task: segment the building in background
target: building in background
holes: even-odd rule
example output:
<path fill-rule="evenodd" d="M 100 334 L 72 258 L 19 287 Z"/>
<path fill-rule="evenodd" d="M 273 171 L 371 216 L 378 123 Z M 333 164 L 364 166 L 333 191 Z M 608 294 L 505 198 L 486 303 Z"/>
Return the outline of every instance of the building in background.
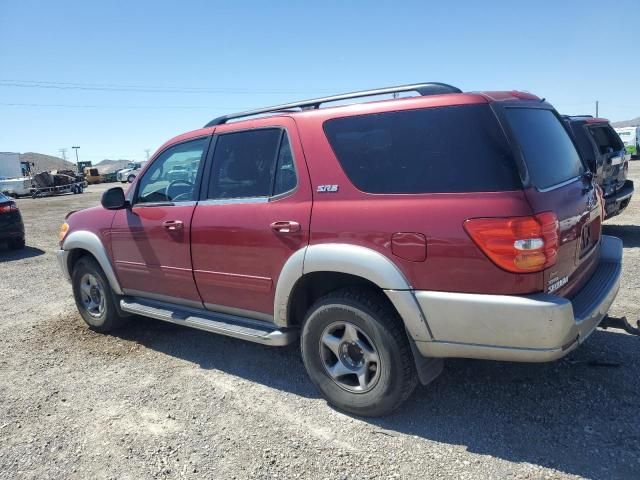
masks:
<path fill-rule="evenodd" d="M 0 178 L 17 178 L 23 176 L 22 167 L 20 161 L 20 154 L 11 152 L 0 152 Z"/>

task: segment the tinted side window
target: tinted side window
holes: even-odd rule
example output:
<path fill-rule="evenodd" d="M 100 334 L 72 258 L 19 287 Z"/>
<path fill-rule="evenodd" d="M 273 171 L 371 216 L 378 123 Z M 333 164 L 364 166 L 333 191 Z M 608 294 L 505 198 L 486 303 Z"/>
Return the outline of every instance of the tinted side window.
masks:
<path fill-rule="evenodd" d="M 278 154 L 283 134 L 283 130 L 275 128 L 270 128 L 223 134 L 219 136 L 216 143 L 213 161 L 213 169 L 207 197 L 213 199 L 266 197 L 271 195 Z"/>
<path fill-rule="evenodd" d="M 293 190 L 297 184 L 297 178 L 294 161 L 290 144 L 286 131 L 282 137 L 275 174 L 273 195 L 279 195 Z"/>
<path fill-rule="evenodd" d="M 336 155 L 347 175 L 357 188 L 368 193 L 412 193 L 502 191 L 522 188 L 519 176 L 505 137 L 488 105 L 470 105 L 395 112 L 340 118 L 327 121 L 324 126 L 325 132 Z"/>
<path fill-rule="evenodd" d="M 541 189 L 553 186 L 576 177 L 584 173 L 584 166 L 576 149 L 567 132 L 560 121 L 552 111 L 544 109 L 528 108 L 506 108 L 506 116 L 520 146 L 533 185 Z"/>
<path fill-rule="evenodd" d="M 596 169 L 595 160 L 595 154 L 593 146 L 589 138 L 584 122 L 576 122 L 566 121 L 578 149 L 579 153 L 593 171 Z"/>
<path fill-rule="evenodd" d="M 135 203 L 169 202 L 174 201 L 190 201 L 195 200 L 194 187 L 199 166 L 209 138 L 203 138 L 184 143 L 168 148 L 155 160 L 140 180 L 138 188 L 138 197 Z"/>

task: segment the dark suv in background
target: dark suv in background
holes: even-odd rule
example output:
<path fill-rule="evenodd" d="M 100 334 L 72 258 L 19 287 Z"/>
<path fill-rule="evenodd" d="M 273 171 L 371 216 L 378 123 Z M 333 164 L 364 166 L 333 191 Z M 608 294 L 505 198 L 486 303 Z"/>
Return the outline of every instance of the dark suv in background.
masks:
<path fill-rule="evenodd" d="M 630 156 L 626 153 L 624 144 L 607 119 L 593 117 L 588 115 L 578 116 L 571 116 L 565 115 L 563 118 L 574 138 L 575 142 L 582 157 L 594 174 L 596 182 L 602 189 L 604 197 L 606 218 L 610 218 L 620 213 L 627 207 L 634 192 L 634 186 L 632 181 L 627 179 L 628 163 Z"/>

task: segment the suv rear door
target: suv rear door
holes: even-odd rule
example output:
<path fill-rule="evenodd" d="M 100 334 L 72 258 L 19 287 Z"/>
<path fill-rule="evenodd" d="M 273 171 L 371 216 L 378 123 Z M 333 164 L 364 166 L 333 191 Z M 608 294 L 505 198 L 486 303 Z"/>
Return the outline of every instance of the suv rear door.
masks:
<path fill-rule="evenodd" d="M 521 106 L 504 106 L 504 118 L 515 144 L 515 149 L 526 169 L 525 193 L 534 213 L 550 211 L 555 213 L 559 222 L 559 248 L 556 264 L 545 271 L 544 284 L 546 292 L 570 297 L 590 276 L 597 263 L 601 225 L 601 207 L 594 184 L 572 140 L 557 114 L 548 106 Z"/>
<path fill-rule="evenodd" d="M 309 178 L 295 124 L 291 118 L 273 118 L 253 121 L 251 129 L 242 129 L 233 124 L 217 127 L 212 145 L 213 153 L 203 185 L 203 196 L 195 209 L 192 225 L 192 255 L 195 281 L 207 309 L 265 320 L 272 320 L 276 284 L 284 264 L 292 254 L 308 244 L 312 197 Z"/>

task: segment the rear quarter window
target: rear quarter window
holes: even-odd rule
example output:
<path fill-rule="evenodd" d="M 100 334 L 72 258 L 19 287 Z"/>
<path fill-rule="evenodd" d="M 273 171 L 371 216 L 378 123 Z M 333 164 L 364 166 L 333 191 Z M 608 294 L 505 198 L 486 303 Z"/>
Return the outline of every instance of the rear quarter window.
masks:
<path fill-rule="evenodd" d="M 535 108 L 519 108 L 514 107 L 506 109 L 505 114 L 522 152 L 532 185 L 540 189 L 546 189 L 582 175 L 585 169 L 581 159 L 568 133 L 558 117 L 551 110 Z"/>
<path fill-rule="evenodd" d="M 324 130 L 338 160 L 352 183 L 359 189 L 367 193 L 388 194 L 447 193 L 515 190 L 521 188 L 521 182 L 504 134 L 489 106 L 485 104 L 434 108 L 346 117 L 329 120 L 324 124 Z"/>

